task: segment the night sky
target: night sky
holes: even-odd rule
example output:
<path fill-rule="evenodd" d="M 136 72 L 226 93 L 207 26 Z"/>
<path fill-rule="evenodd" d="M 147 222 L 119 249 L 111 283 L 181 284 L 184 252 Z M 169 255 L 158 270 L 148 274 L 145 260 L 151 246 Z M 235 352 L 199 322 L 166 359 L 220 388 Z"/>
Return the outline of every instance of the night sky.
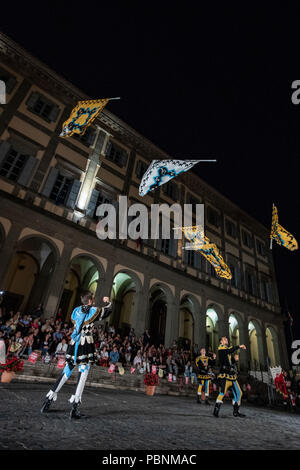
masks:
<path fill-rule="evenodd" d="M 300 9 L 269 4 L 265 7 L 223 5 L 199 6 L 200 2 L 136 2 L 88 2 L 72 9 L 72 2 L 43 2 L 1 6 L 1 30 L 45 63 L 93 98 L 121 96 L 122 100 L 109 103 L 108 109 L 171 155 L 178 158 L 216 158 L 218 164 L 198 164 L 195 171 L 206 181 L 268 227 L 271 223 L 272 202 L 276 203 L 279 211 L 279 222 L 300 241 L 299 157 L 300 153 L 300 105 L 294 105 L 291 100 L 291 83 L 300 78 Z M 298 296 L 300 255 L 274 244 L 274 256 L 282 306 L 287 306 L 294 319 L 293 332 L 294 339 L 300 339 L 300 302 Z"/>

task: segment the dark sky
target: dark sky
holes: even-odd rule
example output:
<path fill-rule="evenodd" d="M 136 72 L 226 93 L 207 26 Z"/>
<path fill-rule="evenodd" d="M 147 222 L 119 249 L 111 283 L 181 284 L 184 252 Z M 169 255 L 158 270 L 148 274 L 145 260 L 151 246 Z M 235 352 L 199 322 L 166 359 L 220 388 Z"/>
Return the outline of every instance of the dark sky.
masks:
<path fill-rule="evenodd" d="M 264 224 L 270 227 L 272 201 L 277 204 L 279 211 L 279 222 L 300 241 L 299 195 L 300 107 L 291 103 L 292 82 L 300 78 L 299 46 L 300 42 L 300 9 L 271 3 L 264 7 L 259 6 L 238 7 L 228 2 L 221 6 L 214 2 L 204 2 L 189 1 L 131 2 L 86 2 L 84 6 L 72 7 L 70 2 L 24 2 L 23 6 L 11 2 L 11 6 L 1 6 L 1 30 L 92 97 L 121 96 L 123 100 L 109 103 L 108 108 L 172 156 L 180 158 L 217 158 L 218 164 L 198 164 L 197 171 L 200 176 Z M 286 302 L 294 319 L 294 338 L 300 338 L 300 323 L 298 291 L 300 287 L 299 270 L 300 254 L 275 245 L 274 255 L 282 305 Z"/>

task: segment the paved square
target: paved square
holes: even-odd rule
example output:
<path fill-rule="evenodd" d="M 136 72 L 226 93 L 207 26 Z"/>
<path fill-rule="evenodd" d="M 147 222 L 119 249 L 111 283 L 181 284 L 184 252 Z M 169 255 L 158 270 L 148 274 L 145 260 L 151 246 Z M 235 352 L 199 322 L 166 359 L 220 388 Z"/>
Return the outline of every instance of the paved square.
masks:
<path fill-rule="evenodd" d="M 84 392 L 81 410 L 87 418 L 77 421 L 70 421 L 68 417 L 70 406 L 68 400 L 74 391 L 74 386 L 66 384 L 63 388 L 48 414 L 40 415 L 40 409 L 43 399 L 50 386 L 46 384 L 14 381 L 9 384 L 0 384 L 0 449 L 85 449 L 94 450 L 135 449 L 154 450 L 247 449 L 298 449 L 300 434 L 300 415 L 249 406 L 242 406 L 247 417 L 243 419 L 233 417 L 230 403 L 223 404 L 219 419 L 212 417 L 212 407 L 197 404 L 195 399 L 162 395 L 148 396 L 140 392 L 111 390 L 87 387 Z"/>

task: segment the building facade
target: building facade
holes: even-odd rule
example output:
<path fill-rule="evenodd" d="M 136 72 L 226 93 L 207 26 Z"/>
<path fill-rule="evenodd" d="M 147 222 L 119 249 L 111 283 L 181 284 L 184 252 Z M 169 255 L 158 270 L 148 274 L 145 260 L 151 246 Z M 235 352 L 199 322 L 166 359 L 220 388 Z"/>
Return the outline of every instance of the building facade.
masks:
<path fill-rule="evenodd" d="M 26 312 L 42 303 L 45 316 L 54 316 L 60 307 L 67 320 L 74 306 L 78 305 L 81 292 L 86 289 L 92 290 L 98 303 L 104 295 L 111 295 L 114 301 L 114 311 L 110 321 L 125 333 L 132 326 L 139 335 L 147 328 L 157 343 L 163 342 L 168 347 L 176 338 L 183 338 L 191 344 L 204 345 L 216 351 L 219 336 L 229 335 L 233 344 L 244 343 L 248 350 L 241 355 L 241 366 L 265 367 L 269 356 L 272 365 L 288 366 L 286 343 L 272 256 L 268 248 L 269 230 L 247 214 L 192 172 L 185 173 L 141 199 L 138 192 L 141 177 L 153 158 L 168 158 L 167 154 L 106 109 L 82 137 L 59 138 L 63 123 L 78 100 L 90 98 L 4 35 L 0 35 L 0 79 L 6 83 L 6 104 L 0 105 L 0 285 L 10 308 Z M 205 204 L 205 234 L 217 245 L 234 276 L 230 281 L 216 277 L 214 270 L 197 252 L 182 250 L 184 240 L 100 240 L 96 235 L 96 208 L 103 202 L 116 203 L 119 195 L 127 196 L 128 204 L 143 203 L 150 209 L 152 203 Z"/>

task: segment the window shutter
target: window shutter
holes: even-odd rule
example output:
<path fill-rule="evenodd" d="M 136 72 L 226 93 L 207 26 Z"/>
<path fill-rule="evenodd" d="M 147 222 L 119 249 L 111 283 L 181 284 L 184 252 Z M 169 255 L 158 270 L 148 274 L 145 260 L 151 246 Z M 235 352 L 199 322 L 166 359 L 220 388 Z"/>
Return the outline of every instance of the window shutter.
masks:
<path fill-rule="evenodd" d="M 60 111 L 60 110 L 59 106 L 55 105 L 54 104 L 49 114 L 49 117 L 50 121 L 55 122 L 57 119 L 59 115 Z"/>
<path fill-rule="evenodd" d="M 59 173 L 59 170 L 56 168 L 51 168 L 50 172 L 49 173 L 44 187 L 42 191 L 41 192 L 42 195 L 46 197 L 49 197 L 54 185 Z"/>
<path fill-rule="evenodd" d="M 11 144 L 9 142 L 5 141 L 3 141 L 0 146 L 0 168 L 4 160 L 11 148 Z"/>
<path fill-rule="evenodd" d="M 195 251 L 194 256 L 194 266 L 196 269 L 201 270 L 201 254 L 197 251 Z"/>
<path fill-rule="evenodd" d="M 138 160 L 136 166 L 136 170 L 135 172 L 137 177 L 140 178 L 141 178 L 142 168 L 142 161 L 140 160 Z"/>
<path fill-rule="evenodd" d="M 177 257 L 177 251 L 178 243 L 178 239 L 173 238 L 171 239 L 170 240 L 170 255 L 175 258 Z"/>
<path fill-rule="evenodd" d="M 36 104 L 39 98 L 40 94 L 37 92 L 32 92 L 28 100 L 27 100 L 26 104 L 29 108 L 33 108 Z"/>
<path fill-rule="evenodd" d="M 70 192 L 70 193 L 66 201 L 66 206 L 71 208 L 72 209 L 76 208 L 75 207 L 76 202 L 81 185 L 81 183 L 80 181 L 75 179 L 73 182 Z"/>
<path fill-rule="evenodd" d="M 123 151 L 122 154 L 121 162 L 123 167 L 126 167 L 128 158 L 128 155 L 126 151 Z"/>
<path fill-rule="evenodd" d="M 108 141 L 105 149 L 105 153 L 104 151 L 106 157 L 108 157 L 110 155 L 112 147 L 112 143 L 109 141 Z"/>
<path fill-rule="evenodd" d="M 9 95 L 12 92 L 15 87 L 17 83 L 17 79 L 13 76 L 12 76 L 7 80 L 6 85 L 6 91 Z"/>
<path fill-rule="evenodd" d="M 38 163 L 38 159 L 36 157 L 30 156 L 29 156 L 24 167 L 18 180 L 18 183 L 23 186 L 27 186 L 29 182 L 30 179 L 34 173 L 36 167 Z"/>
<path fill-rule="evenodd" d="M 91 194 L 90 200 L 87 208 L 86 215 L 90 217 L 93 217 L 96 207 L 98 199 L 99 193 L 99 191 L 95 189 L 94 188 Z"/>

